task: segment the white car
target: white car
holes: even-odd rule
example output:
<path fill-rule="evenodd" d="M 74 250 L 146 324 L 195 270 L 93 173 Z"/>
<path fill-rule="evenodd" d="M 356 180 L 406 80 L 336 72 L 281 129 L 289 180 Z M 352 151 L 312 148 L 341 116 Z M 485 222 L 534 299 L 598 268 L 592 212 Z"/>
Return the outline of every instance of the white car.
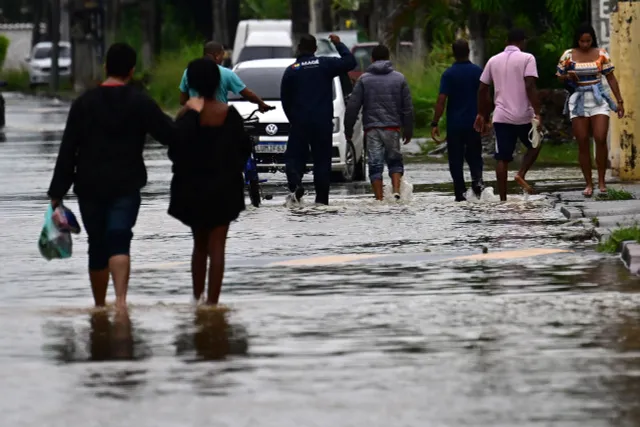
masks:
<path fill-rule="evenodd" d="M 268 104 L 277 108 L 263 114 L 257 114 L 259 121 L 258 130 L 258 144 L 255 149 L 259 169 L 269 171 L 284 171 L 284 155 L 289 133 L 289 124 L 280 99 L 280 89 L 282 77 L 286 68 L 296 62 L 295 58 L 281 59 L 266 59 L 242 62 L 234 66 L 235 73 L 242 79 L 246 86 L 257 94 Z M 351 90 L 350 80 L 345 76 L 344 80 L 337 77 L 333 80 L 334 118 L 332 164 L 332 180 L 340 182 L 360 181 L 366 179 L 366 159 L 362 125 L 360 118 L 355 126 L 352 141 L 348 142 L 344 135 L 344 118 L 347 100 Z M 256 105 L 244 100 L 242 97 L 229 93 L 229 104 L 235 107 L 242 116 L 247 117 L 256 109 Z M 307 167 L 310 171 L 313 165 L 309 163 Z"/>
<path fill-rule="evenodd" d="M 40 42 L 34 46 L 29 57 L 24 59 L 27 62 L 31 88 L 34 88 L 39 85 L 44 85 L 49 84 L 51 75 L 52 57 L 52 48 L 53 46 L 51 42 Z M 68 42 L 59 42 L 59 58 L 58 62 L 59 72 L 59 76 L 62 81 L 71 77 L 71 66 L 72 62 L 71 49 L 71 44 Z"/>

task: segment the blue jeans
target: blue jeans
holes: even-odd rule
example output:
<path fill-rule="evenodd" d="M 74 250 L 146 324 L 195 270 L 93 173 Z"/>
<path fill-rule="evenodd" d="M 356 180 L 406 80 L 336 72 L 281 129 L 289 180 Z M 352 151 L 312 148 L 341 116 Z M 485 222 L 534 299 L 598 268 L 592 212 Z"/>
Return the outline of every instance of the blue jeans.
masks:
<path fill-rule="evenodd" d="M 95 198 L 79 198 L 78 202 L 83 223 L 88 236 L 89 246 L 89 270 L 102 270 L 107 268 L 111 257 L 117 255 L 129 255 L 131 242 L 133 235 L 132 230 L 136 223 L 141 201 L 141 194 L 137 191 L 130 195 L 107 199 Z"/>
<path fill-rule="evenodd" d="M 368 154 L 369 172 L 370 181 L 382 180 L 385 162 L 386 162 L 390 176 L 397 173 L 403 174 L 404 170 L 403 157 L 401 152 L 400 139 L 400 132 L 392 130 L 380 129 L 375 128 L 367 130 L 366 137 L 366 142 Z"/>

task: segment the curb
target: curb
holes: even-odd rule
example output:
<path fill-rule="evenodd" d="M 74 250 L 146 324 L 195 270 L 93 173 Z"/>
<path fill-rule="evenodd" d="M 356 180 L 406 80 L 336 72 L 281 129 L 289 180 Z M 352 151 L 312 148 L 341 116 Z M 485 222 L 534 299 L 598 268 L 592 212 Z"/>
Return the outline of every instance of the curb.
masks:
<path fill-rule="evenodd" d="M 631 273 L 636 275 L 640 274 L 640 245 L 636 242 L 632 241 L 622 242 L 621 259 L 625 265 Z"/>

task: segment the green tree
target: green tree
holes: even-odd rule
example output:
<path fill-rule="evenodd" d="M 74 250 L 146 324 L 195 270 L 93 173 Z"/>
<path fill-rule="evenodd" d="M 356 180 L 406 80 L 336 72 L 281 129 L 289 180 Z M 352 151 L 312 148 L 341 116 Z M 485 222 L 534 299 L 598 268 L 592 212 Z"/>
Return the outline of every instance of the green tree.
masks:
<path fill-rule="evenodd" d="M 288 0 L 242 0 L 240 4 L 240 9 L 241 19 L 286 19 L 290 17 L 290 8 Z"/>

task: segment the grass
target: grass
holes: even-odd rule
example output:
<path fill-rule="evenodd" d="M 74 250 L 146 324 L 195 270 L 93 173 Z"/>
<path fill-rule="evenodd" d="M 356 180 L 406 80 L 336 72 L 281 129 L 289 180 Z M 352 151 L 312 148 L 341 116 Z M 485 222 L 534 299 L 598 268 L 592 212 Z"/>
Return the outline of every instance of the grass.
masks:
<path fill-rule="evenodd" d="M 35 89 L 31 89 L 29 74 L 26 68 L 5 70 L 0 72 L 0 80 L 7 82 L 6 90 L 9 91 L 29 93 L 49 92 L 49 86 L 40 86 Z M 69 79 L 61 79 L 58 93 L 65 94 L 69 94 L 73 89 L 72 85 Z"/>
<path fill-rule="evenodd" d="M 538 165 L 563 166 L 577 166 L 579 165 L 577 144 L 571 142 L 567 143 L 562 143 L 544 142 L 536 163 Z"/>
<path fill-rule="evenodd" d="M 606 194 L 598 194 L 595 198 L 595 200 L 600 201 L 611 201 L 630 200 L 634 199 L 633 195 L 629 192 L 623 189 L 609 188 Z"/>
<path fill-rule="evenodd" d="M 631 227 L 620 228 L 613 231 L 608 239 L 597 246 L 597 251 L 604 253 L 615 253 L 619 251 L 622 243 L 626 241 L 631 241 L 640 242 L 640 228 L 637 224 Z"/>

